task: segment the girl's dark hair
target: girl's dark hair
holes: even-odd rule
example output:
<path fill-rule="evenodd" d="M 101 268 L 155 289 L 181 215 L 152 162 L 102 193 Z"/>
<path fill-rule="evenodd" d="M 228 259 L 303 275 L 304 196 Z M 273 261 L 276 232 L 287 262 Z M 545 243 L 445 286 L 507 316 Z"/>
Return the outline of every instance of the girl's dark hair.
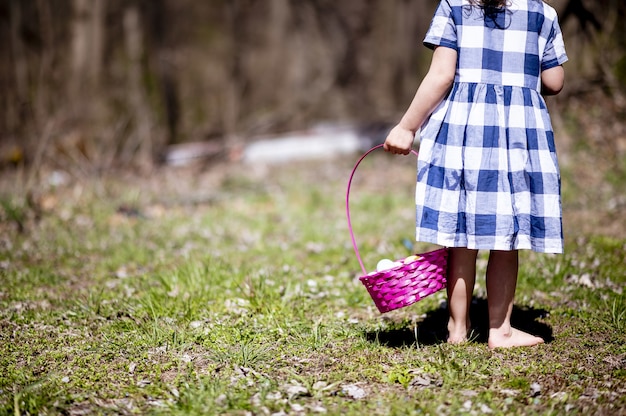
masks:
<path fill-rule="evenodd" d="M 501 8 L 505 6 L 507 1 L 505 0 L 469 0 L 469 2 L 473 5 L 488 9 L 495 8 Z"/>
<path fill-rule="evenodd" d="M 502 29 L 506 27 L 506 16 L 508 0 L 469 0 L 469 8 L 474 7 L 479 7 L 483 12 L 485 19 L 492 27 L 496 27 Z"/>

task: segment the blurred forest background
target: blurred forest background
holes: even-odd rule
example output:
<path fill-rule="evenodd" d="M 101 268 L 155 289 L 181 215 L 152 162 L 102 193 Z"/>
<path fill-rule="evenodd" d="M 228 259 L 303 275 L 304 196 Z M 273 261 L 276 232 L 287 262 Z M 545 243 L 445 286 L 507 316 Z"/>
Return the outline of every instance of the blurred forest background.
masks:
<path fill-rule="evenodd" d="M 155 165 L 169 145 L 191 142 L 214 142 L 227 149 L 262 135 L 302 129 L 320 122 L 394 122 L 407 106 L 427 68 L 431 53 L 421 43 L 438 1 L 425 0 L 0 0 L 0 163 L 3 169 L 50 164 L 53 168 L 81 165 L 81 172 L 101 172 L 112 168 Z M 567 83 L 563 94 L 548 99 L 563 152 L 580 141 L 607 149 L 603 154 L 622 168 L 626 149 L 626 3 L 622 0 L 553 0 L 549 2 L 559 12 L 570 62 L 566 64 Z"/>

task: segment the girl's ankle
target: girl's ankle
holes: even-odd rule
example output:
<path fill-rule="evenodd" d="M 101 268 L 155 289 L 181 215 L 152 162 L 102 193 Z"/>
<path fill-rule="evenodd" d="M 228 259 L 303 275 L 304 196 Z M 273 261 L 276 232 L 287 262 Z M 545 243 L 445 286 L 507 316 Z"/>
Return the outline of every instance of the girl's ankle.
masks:
<path fill-rule="evenodd" d="M 458 323 L 451 319 L 450 319 L 448 323 L 448 337 L 447 342 L 454 344 L 466 342 L 468 339 L 468 335 L 471 329 L 471 325 L 468 319 L 464 322 Z"/>

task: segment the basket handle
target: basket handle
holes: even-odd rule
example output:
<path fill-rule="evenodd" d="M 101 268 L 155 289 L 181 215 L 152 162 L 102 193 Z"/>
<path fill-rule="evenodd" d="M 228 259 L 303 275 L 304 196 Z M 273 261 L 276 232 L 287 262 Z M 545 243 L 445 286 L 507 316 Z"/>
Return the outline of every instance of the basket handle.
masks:
<path fill-rule="evenodd" d="M 350 191 L 353 178 L 358 167 L 363 160 L 367 156 L 372 152 L 379 148 L 383 147 L 383 143 L 375 146 L 362 155 L 355 165 L 350 175 L 347 188 L 346 197 L 346 212 L 349 231 L 351 238 L 352 244 L 357 258 L 362 270 L 364 276 L 368 273 L 365 268 L 360 254 L 357 245 L 352 226 L 350 212 L 349 203 Z M 417 156 L 419 154 L 411 148 L 410 152 Z"/>

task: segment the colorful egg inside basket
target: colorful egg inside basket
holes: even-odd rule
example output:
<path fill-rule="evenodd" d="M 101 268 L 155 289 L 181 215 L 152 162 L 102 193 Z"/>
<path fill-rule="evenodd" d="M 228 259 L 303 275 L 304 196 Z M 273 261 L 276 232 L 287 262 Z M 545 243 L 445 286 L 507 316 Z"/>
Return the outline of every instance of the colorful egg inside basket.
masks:
<path fill-rule="evenodd" d="M 361 162 L 368 154 L 383 146 L 378 145 L 368 151 L 358 160 L 351 173 L 346 194 L 346 211 L 349 229 L 354 250 L 361 267 L 363 274 L 359 279 L 366 288 L 381 314 L 387 312 L 410 305 L 446 287 L 446 278 L 448 250 L 443 248 L 426 253 L 412 256 L 396 261 L 394 266 L 388 269 L 367 273 L 358 249 L 352 227 L 349 206 L 349 197 L 352 180 L 357 168 Z"/>

